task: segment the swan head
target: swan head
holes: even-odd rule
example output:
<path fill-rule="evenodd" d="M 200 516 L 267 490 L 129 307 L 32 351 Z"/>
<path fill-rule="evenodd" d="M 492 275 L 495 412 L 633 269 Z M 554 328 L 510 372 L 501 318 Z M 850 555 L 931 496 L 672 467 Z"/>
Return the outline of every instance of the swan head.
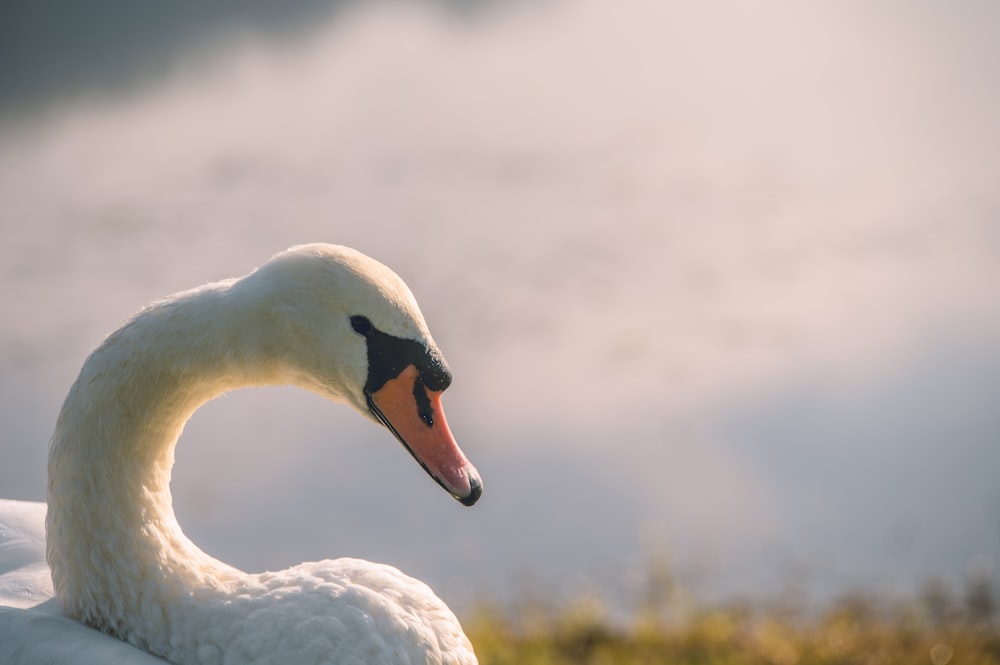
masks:
<path fill-rule="evenodd" d="M 406 284 L 388 267 L 348 247 L 320 244 L 296 246 L 277 255 L 231 288 L 231 294 L 252 303 L 253 318 L 246 323 L 266 338 L 257 340 L 263 355 L 272 358 L 288 382 L 296 383 L 333 400 L 347 402 L 364 416 L 386 427 L 406 448 L 434 480 L 464 505 L 473 505 L 483 492 L 478 472 L 461 451 L 447 423 L 440 396 L 453 380 L 448 366 L 432 338 L 415 299 Z M 262 318 L 266 325 L 253 325 Z"/>

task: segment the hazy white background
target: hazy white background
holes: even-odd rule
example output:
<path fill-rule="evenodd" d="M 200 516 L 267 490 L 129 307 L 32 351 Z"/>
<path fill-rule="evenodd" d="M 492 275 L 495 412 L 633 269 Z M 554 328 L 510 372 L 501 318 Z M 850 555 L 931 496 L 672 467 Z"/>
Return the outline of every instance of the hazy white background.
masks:
<path fill-rule="evenodd" d="M 441 492 L 386 433 L 339 406 L 288 388 L 242 391 L 210 403 L 191 420 L 179 447 L 173 489 L 181 524 L 204 549 L 247 570 L 278 567 L 348 554 L 392 563 L 429 582 L 459 607 L 480 594 L 512 597 L 530 587 L 557 594 L 634 591 L 649 553 L 665 553 L 689 582 L 708 594 L 769 593 L 792 581 L 817 598 L 852 586 L 906 593 L 931 575 L 953 580 L 1000 565 L 1000 15 L 996 2 L 701 3 L 632 0 L 500 4 L 290 2 L 285 9 L 176 3 L 162 15 L 142 16 L 129 3 L 101 0 L 82 10 L 4 9 L 0 128 L 0 496 L 43 500 L 47 441 L 62 398 L 89 350 L 133 311 L 163 294 L 246 271 L 291 244 L 322 240 L 352 245 L 392 266 L 411 285 L 457 379 L 444 399 L 455 435 L 485 478 L 481 504 L 466 510 Z"/>

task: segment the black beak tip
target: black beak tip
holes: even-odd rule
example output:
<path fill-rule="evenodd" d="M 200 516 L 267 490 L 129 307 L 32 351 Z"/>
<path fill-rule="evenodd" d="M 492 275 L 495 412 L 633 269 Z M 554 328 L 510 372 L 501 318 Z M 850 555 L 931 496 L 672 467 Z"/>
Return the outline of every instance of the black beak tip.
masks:
<path fill-rule="evenodd" d="M 478 501 L 482 494 L 482 481 L 476 476 L 472 476 L 470 479 L 470 493 L 464 497 L 455 497 L 465 506 L 471 506 Z"/>

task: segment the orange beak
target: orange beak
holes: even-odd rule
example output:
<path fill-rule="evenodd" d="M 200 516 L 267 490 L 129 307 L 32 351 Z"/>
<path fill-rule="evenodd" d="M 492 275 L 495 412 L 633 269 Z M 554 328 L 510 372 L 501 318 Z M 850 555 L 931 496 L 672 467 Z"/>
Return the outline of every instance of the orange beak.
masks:
<path fill-rule="evenodd" d="M 385 382 L 383 386 L 373 393 L 367 394 L 368 405 L 375 416 L 389 429 L 431 476 L 446 490 L 466 506 L 472 506 L 482 494 L 482 484 L 478 473 L 462 452 L 448 426 L 440 399 L 442 391 L 430 391 L 424 384 L 416 367 L 410 364 L 396 377 Z"/>

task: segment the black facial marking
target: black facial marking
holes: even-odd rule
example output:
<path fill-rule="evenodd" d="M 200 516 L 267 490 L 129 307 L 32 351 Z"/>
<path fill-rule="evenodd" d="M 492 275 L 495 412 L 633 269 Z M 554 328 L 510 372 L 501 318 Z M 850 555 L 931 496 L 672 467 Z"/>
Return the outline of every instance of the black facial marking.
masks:
<path fill-rule="evenodd" d="M 448 387 L 453 379 L 444 359 L 436 348 L 430 348 L 418 341 L 396 337 L 383 332 L 374 327 L 365 316 L 356 315 L 351 317 L 352 328 L 366 338 L 368 354 L 368 375 L 364 390 L 367 395 L 374 394 L 388 381 L 397 377 L 408 365 L 414 365 L 418 371 L 419 378 L 414 389 L 417 404 L 421 405 L 420 393 L 429 406 L 429 400 L 423 387 L 433 391 L 441 391 Z M 427 421 L 421 410 L 421 418 Z"/>

